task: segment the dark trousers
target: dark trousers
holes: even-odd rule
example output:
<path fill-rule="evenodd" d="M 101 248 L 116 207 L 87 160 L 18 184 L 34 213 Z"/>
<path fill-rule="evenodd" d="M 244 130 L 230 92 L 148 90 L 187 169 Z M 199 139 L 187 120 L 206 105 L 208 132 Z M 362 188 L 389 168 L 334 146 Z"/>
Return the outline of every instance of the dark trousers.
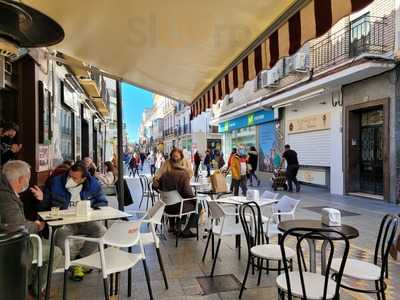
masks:
<path fill-rule="evenodd" d="M 240 187 L 242 191 L 242 195 L 245 196 L 246 196 L 247 192 L 247 179 L 246 175 L 243 175 L 239 178 L 241 179 L 232 179 L 232 183 L 233 187 L 234 196 L 238 196 L 239 194 L 239 187 Z"/>
<path fill-rule="evenodd" d="M 252 169 L 251 171 L 250 169 L 249 176 L 250 185 L 252 185 L 252 180 L 254 176 L 255 179 L 257 183 L 258 181 L 258 177 L 257 177 L 255 169 Z"/>
<path fill-rule="evenodd" d="M 150 169 L 152 177 L 156 172 L 156 169 L 155 164 L 151 164 Z"/>
<path fill-rule="evenodd" d="M 200 165 L 199 164 L 195 164 L 194 171 L 194 177 L 197 179 L 199 176 L 199 169 Z"/>
<path fill-rule="evenodd" d="M 210 177 L 211 173 L 211 165 L 209 164 L 206 165 L 207 173 L 207 177 Z"/>
<path fill-rule="evenodd" d="M 286 176 L 288 184 L 288 189 L 289 191 L 293 191 L 293 184 L 291 183 L 294 183 L 296 187 L 296 189 L 299 189 L 299 183 L 297 179 L 297 174 L 299 169 L 299 165 L 288 165 L 286 171 Z"/>

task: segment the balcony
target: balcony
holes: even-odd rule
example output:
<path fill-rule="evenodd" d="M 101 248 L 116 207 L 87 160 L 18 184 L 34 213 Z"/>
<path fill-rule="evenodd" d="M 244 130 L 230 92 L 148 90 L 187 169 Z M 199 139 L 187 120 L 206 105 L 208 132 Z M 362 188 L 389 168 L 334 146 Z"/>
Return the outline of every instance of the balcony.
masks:
<path fill-rule="evenodd" d="M 346 27 L 339 31 L 328 35 L 326 37 L 310 47 L 311 63 L 312 68 L 316 71 L 325 69 L 336 64 L 349 60 L 363 54 L 381 55 L 393 50 L 394 44 L 394 33 L 393 26 L 387 17 L 373 17 L 365 15 L 349 23 Z"/>
<path fill-rule="evenodd" d="M 210 124 L 209 129 L 209 131 L 207 132 L 212 133 L 218 133 L 219 131 L 218 132 L 219 127 L 217 126 L 211 126 Z"/>
<path fill-rule="evenodd" d="M 175 130 L 172 128 L 170 128 L 163 131 L 163 136 L 165 137 L 170 136 L 176 134 L 177 134 L 177 130 L 175 128 Z"/>

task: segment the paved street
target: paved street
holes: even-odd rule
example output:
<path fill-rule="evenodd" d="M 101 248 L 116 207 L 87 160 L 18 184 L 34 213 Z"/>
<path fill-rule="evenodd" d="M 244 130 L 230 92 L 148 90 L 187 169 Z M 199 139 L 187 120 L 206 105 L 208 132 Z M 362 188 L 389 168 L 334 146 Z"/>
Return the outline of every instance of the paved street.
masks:
<path fill-rule="evenodd" d="M 206 240 L 201 238 L 198 242 L 194 239 L 180 240 L 179 248 L 175 248 L 175 241 L 172 235 L 168 240 L 162 240 L 161 250 L 165 265 L 170 287 L 165 291 L 155 251 L 152 247 L 146 248 L 146 252 L 155 299 L 237 299 L 239 282 L 243 277 L 246 264 L 247 251 L 242 241 L 242 258 L 238 261 L 238 254 L 235 248 L 233 239 L 224 239 L 215 271 L 215 275 L 234 275 L 226 279 L 217 276 L 215 280 L 223 280 L 222 284 L 218 282 L 213 288 L 220 289 L 227 287 L 232 289 L 215 293 L 201 285 L 198 278 L 209 275 L 212 263 L 210 255 L 203 264 L 201 258 L 205 245 Z M 365 260 L 371 260 L 379 223 L 385 213 L 400 213 L 399 207 L 375 201 L 352 197 L 331 196 L 327 191 L 310 187 L 304 187 L 301 193 L 292 195 L 302 201 L 296 215 L 297 218 L 319 218 L 319 214 L 312 211 L 310 207 L 326 206 L 339 208 L 344 215 L 342 221 L 343 223 L 355 226 L 360 230 L 360 237 L 351 241 L 351 255 Z M 93 272 L 82 282 L 75 282 L 69 281 L 70 290 L 68 299 L 103 299 L 103 290 L 101 276 L 98 272 Z M 256 276 L 250 275 L 243 299 L 277 299 L 275 280 L 276 272 L 269 275 L 263 275 L 260 287 L 256 285 Z M 134 268 L 133 299 L 148 299 L 147 289 L 142 266 L 138 265 Z M 400 287 L 399 273 L 400 269 L 400 263 L 390 260 L 390 277 L 387 295 L 389 299 L 399 299 L 397 291 Z M 137 210 L 141 190 L 138 178 L 128 180 L 130 187 L 135 199 L 135 204 L 126 210 Z M 61 299 L 62 287 L 62 274 L 56 274 L 54 280 L 52 299 Z M 120 292 L 119 299 L 127 299 L 127 276 L 123 273 L 120 283 Z M 342 292 L 342 299 L 376 299 L 373 297 L 368 297 Z M 262 191 L 266 187 L 260 187 Z"/>

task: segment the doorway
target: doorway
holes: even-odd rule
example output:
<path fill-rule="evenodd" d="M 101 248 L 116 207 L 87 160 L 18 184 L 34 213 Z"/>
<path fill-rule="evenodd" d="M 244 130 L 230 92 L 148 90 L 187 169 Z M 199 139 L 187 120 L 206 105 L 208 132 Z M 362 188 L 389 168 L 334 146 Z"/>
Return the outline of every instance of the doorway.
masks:
<path fill-rule="evenodd" d="M 346 109 L 346 161 L 345 184 L 347 193 L 361 195 L 377 199 L 388 199 L 389 195 L 389 124 L 388 120 L 389 104 L 388 100 L 378 100 L 371 103 L 365 103 L 348 107 Z"/>
<path fill-rule="evenodd" d="M 82 154 L 82 159 L 86 158 L 84 157 L 89 157 L 89 125 L 87 121 L 82 117 L 81 122 L 82 140 L 81 146 Z"/>

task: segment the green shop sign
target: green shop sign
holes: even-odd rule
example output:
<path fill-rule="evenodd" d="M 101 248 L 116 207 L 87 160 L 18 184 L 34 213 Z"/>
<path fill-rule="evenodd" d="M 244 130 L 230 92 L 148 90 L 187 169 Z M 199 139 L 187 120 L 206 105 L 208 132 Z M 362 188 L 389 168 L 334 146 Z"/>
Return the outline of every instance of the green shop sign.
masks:
<path fill-rule="evenodd" d="M 233 130 L 242 128 L 261 124 L 275 120 L 274 119 L 274 115 L 272 110 L 262 110 L 230 120 L 223 122 L 219 124 L 219 132 L 221 133 L 225 132 L 229 132 Z"/>

